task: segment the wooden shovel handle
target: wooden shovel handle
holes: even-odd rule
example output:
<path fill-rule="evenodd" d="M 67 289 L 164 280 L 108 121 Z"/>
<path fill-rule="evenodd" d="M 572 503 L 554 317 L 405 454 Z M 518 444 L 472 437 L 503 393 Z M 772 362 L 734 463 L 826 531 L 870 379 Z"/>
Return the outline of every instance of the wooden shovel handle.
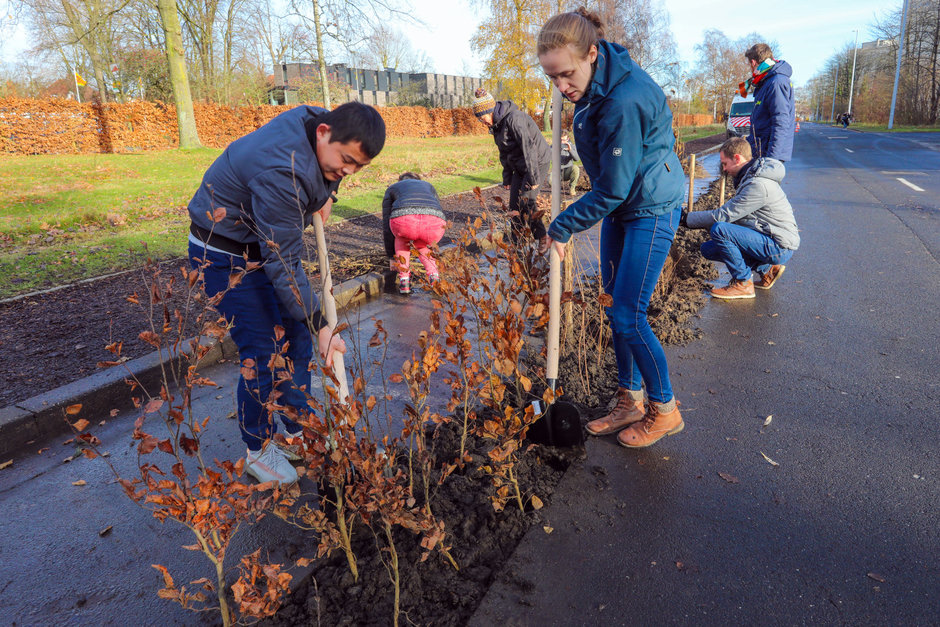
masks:
<path fill-rule="evenodd" d="M 549 386 L 554 390 L 558 375 L 560 334 L 561 292 L 561 260 L 554 246 L 550 246 L 549 308 L 549 325 L 547 337 L 547 362 L 546 373 Z M 562 96 L 559 90 L 553 86 L 552 91 L 552 131 L 553 135 L 552 150 L 552 164 L 551 215 L 553 220 L 559 213 L 561 196 L 560 165 L 562 118 L 561 114 L 562 104 Z"/>
<path fill-rule="evenodd" d="M 318 211 L 313 218 L 313 223 L 316 237 L 319 266 L 321 278 L 321 306 L 322 312 L 331 328 L 335 329 L 337 325 L 337 311 L 332 289 L 332 280 L 325 238 L 323 222 L 321 215 Z M 346 403 L 348 396 L 348 388 L 343 355 L 336 351 L 333 355 L 333 372 L 340 384 L 339 394 L 341 402 Z"/>

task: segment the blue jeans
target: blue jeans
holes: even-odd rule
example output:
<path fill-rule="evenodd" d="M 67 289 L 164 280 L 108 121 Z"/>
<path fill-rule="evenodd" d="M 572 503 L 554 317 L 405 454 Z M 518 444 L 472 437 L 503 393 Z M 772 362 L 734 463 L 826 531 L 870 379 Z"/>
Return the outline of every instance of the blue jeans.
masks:
<path fill-rule="evenodd" d="M 295 408 L 302 413 L 307 407 L 305 393 L 298 388 L 305 386 L 309 391 L 310 375 L 308 368 L 312 355 L 312 336 L 304 321 L 294 320 L 279 301 L 272 283 L 260 268 L 246 273 L 242 281 L 227 292 L 215 307 L 232 326 L 230 333 L 238 348 L 240 360 L 252 359 L 255 363 L 254 376 L 247 380 L 242 374 L 237 389 L 237 414 L 242 438 L 250 450 L 259 450 L 277 429 L 270 411 L 265 408 L 265 403 L 270 401 Z M 189 243 L 190 264 L 195 268 L 201 267 L 203 258 L 209 264 L 203 269 L 205 293 L 210 297 L 228 288 L 229 276 L 235 271 L 246 266 L 244 258 L 206 250 L 200 246 Z M 282 414 L 281 419 L 289 432 L 295 432 L 302 427 Z M 272 356 L 278 354 L 286 356 L 285 365 L 272 367 Z M 275 336 L 275 325 L 284 328 L 284 336 L 278 341 Z"/>
<path fill-rule="evenodd" d="M 618 385 L 637 392 L 645 381 L 647 395 L 652 402 L 663 403 L 672 400 L 673 396 L 665 354 L 647 319 L 647 308 L 672 244 L 682 211 L 678 207 L 665 215 L 623 221 L 609 216 L 603 220 L 600 241 L 603 283 L 605 292 L 612 297 L 613 305 L 605 309 L 611 325 L 618 372 Z"/>
<path fill-rule="evenodd" d="M 766 273 L 772 265 L 785 263 L 793 254 L 792 250 L 780 247 L 773 238 L 748 227 L 732 223 L 716 222 L 710 229 L 710 239 L 701 245 L 701 253 L 707 259 L 724 263 L 733 279 L 741 281 L 751 280 L 752 272 Z"/>

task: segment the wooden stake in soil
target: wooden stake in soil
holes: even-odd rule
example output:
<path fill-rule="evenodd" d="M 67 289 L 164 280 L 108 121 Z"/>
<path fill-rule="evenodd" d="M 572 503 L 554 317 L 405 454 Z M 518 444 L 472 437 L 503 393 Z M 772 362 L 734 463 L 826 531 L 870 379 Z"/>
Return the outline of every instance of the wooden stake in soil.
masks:
<path fill-rule="evenodd" d="M 332 279 L 327 251 L 322 218 L 319 212 L 315 212 L 313 219 L 316 237 L 319 266 L 321 278 L 321 306 L 322 312 L 331 328 L 335 329 L 337 325 L 337 315 L 335 299 L 333 293 Z M 341 403 L 346 403 L 348 398 L 348 386 L 345 371 L 343 355 L 337 351 L 333 356 L 333 372 L 340 384 L 339 395 Z"/>
<path fill-rule="evenodd" d="M 693 190 L 695 171 L 695 166 L 696 156 L 694 153 L 690 156 L 689 165 L 689 186 L 687 207 L 690 212 L 693 210 L 694 199 Z"/>
<path fill-rule="evenodd" d="M 720 186 L 719 203 L 719 207 L 724 205 L 725 199 L 725 194 L 726 178 L 723 172 L 720 177 Z"/>

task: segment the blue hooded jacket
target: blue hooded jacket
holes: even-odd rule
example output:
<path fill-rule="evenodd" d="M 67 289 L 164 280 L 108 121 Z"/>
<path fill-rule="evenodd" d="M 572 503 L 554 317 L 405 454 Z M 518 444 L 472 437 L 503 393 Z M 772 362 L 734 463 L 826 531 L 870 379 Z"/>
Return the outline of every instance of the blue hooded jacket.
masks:
<path fill-rule="evenodd" d="M 751 132 L 748 137 L 752 150 L 753 158 L 767 157 L 783 162 L 790 160 L 792 155 L 795 115 L 794 92 L 791 80 L 792 68 L 786 61 L 778 61 L 769 69 L 767 74 L 754 90 L 754 99 L 755 105 L 751 115 Z"/>
<path fill-rule="evenodd" d="M 573 234 L 587 229 L 608 215 L 623 220 L 666 214 L 682 204 L 685 178 L 679 160 L 673 150 L 675 140 L 672 128 L 672 115 L 662 89 L 630 57 L 626 48 L 600 39 L 595 71 L 587 92 L 576 104 L 573 122 L 573 129 L 581 160 L 591 181 L 592 189 L 558 215 L 549 227 L 549 235 L 556 241 L 567 242 Z"/>

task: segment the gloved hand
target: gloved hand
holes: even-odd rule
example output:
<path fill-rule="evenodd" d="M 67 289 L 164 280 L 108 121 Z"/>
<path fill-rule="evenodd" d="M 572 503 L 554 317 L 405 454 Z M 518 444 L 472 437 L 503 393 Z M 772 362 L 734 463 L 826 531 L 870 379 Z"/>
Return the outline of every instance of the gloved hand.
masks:
<path fill-rule="evenodd" d="M 687 223 L 687 219 L 689 212 L 686 208 L 681 212 L 679 225 L 685 228 L 689 228 Z"/>

